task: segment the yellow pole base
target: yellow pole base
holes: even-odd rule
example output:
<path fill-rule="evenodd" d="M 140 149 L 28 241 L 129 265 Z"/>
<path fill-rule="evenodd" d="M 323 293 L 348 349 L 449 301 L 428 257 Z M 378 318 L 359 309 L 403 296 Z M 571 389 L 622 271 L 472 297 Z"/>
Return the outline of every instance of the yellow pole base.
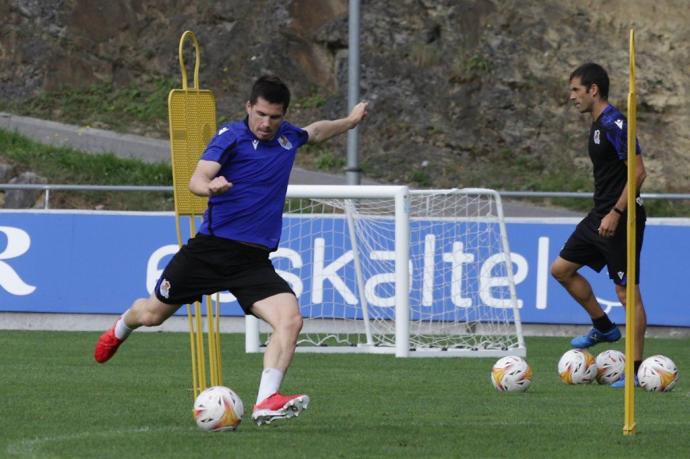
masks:
<path fill-rule="evenodd" d="M 634 435 L 636 432 L 636 424 L 634 423 L 630 426 L 625 425 L 623 431 L 624 435 Z"/>

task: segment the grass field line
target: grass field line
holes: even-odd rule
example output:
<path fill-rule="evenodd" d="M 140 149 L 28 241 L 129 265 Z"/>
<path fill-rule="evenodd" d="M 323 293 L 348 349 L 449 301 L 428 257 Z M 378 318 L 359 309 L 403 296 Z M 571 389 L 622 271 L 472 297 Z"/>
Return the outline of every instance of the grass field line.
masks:
<path fill-rule="evenodd" d="M 39 454 L 43 446 L 52 443 L 78 441 L 90 438 L 102 438 L 119 437 L 124 435 L 160 433 L 191 432 L 198 431 L 193 427 L 186 428 L 176 427 L 161 427 L 153 428 L 148 426 L 130 429 L 120 429 L 104 431 L 91 432 L 87 431 L 74 434 L 41 437 L 37 437 L 30 439 L 25 439 L 8 445 L 6 449 L 7 454 L 11 456 L 34 457 Z"/>

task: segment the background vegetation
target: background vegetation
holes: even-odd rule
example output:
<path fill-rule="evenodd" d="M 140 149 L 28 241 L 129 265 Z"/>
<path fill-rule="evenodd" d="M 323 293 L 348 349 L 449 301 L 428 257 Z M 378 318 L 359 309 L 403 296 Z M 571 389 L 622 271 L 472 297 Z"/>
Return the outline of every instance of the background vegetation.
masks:
<path fill-rule="evenodd" d="M 97 84 L 81 90 L 68 88 L 42 93 L 19 105 L 8 100 L 0 101 L 0 110 L 43 119 L 56 119 L 73 124 L 111 129 L 120 132 L 136 133 L 167 139 L 167 93 L 178 85 L 173 79 L 151 78 L 141 85 L 120 87 L 109 84 Z M 18 172 L 31 171 L 43 176 L 52 184 L 137 185 L 172 185 L 172 174 L 169 164 L 150 164 L 130 159 L 121 159 L 111 155 L 95 155 L 66 148 L 56 148 L 36 143 L 18 134 L 0 130 L 0 160 L 16 166 Z M 500 190 L 569 191 L 592 192 L 591 169 L 565 167 L 556 161 L 550 161 L 538 156 L 521 155 L 505 147 L 492 158 L 477 156 L 469 169 L 459 164 L 448 164 L 445 170 L 448 174 L 461 173 L 467 186 L 481 186 Z M 100 208 L 118 210 L 169 210 L 173 209 L 172 196 L 159 193 L 140 193 L 72 192 L 51 192 L 51 206 L 58 208 Z M 327 144 L 304 146 L 297 157 L 297 164 L 307 169 L 342 174 L 345 166 L 345 156 Z M 690 201 L 653 200 L 645 202 L 650 217 L 690 216 Z M 434 187 L 440 178 L 422 163 L 410 162 L 403 180 L 415 187 L 424 188 Z M 584 212 L 591 207 L 591 200 L 575 198 L 530 199 L 533 204 L 563 207 Z M 312 95 L 295 99 L 290 110 L 298 113 L 323 107 L 326 101 L 316 90 Z M 374 169 L 371 162 L 392 161 L 395 157 L 373 155 L 361 163 L 365 176 Z M 475 72 L 486 68 L 488 64 L 477 57 L 468 61 L 467 72 Z M 220 116 L 219 124 L 242 114 Z"/>

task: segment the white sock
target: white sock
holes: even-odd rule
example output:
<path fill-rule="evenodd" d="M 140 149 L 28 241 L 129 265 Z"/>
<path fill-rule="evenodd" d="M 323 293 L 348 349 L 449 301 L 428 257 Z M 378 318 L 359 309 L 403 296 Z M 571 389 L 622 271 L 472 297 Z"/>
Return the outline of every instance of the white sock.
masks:
<path fill-rule="evenodd" d="M 125 340 L 133 330 L 126 325 L 124 319 L 125 315 L 129 312 L 129 308 L 117 321 L 115 326 L 114 333 L 117 338 L 121 340 Z"/>
<path fill-rule="evenodd" d="M 277 392 L 282 382 L 283 376 L 283 372 L 277 369 L 271 368 L 265 368 L 262 373 L 261 380 L 257 397 L 257 404 L 269 396 Z"/>

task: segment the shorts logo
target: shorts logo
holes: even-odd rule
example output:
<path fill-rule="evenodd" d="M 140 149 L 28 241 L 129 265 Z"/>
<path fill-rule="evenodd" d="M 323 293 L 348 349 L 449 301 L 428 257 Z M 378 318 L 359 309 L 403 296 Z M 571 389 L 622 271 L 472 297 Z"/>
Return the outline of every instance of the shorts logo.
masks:
<path fill-rule="evenodd" d="M 599 130 L 595 130 L 593 136 L 594 143 L 598 145 L 600 144 L 600 132 Z"/>
<path fill-rule="evenodd" d="M 620 270 L 617 274 L 620 280 L 623 280 L 625 276 L 625 273 L 621 271 Z"/>
<path fill-rule="evenodd" d="M 285 149 L 288 150 L 292 149 L 292 145 L 290 141 L 284 136 L 280 136 L 278 140 L 279 144 Z"/>
<path fill-rule="evenodd" d="M 166 279 L 162 279 L 161 283 L 159 288 L 160 294 L 163 298 L 169 298 L 171 283 Z"/>

